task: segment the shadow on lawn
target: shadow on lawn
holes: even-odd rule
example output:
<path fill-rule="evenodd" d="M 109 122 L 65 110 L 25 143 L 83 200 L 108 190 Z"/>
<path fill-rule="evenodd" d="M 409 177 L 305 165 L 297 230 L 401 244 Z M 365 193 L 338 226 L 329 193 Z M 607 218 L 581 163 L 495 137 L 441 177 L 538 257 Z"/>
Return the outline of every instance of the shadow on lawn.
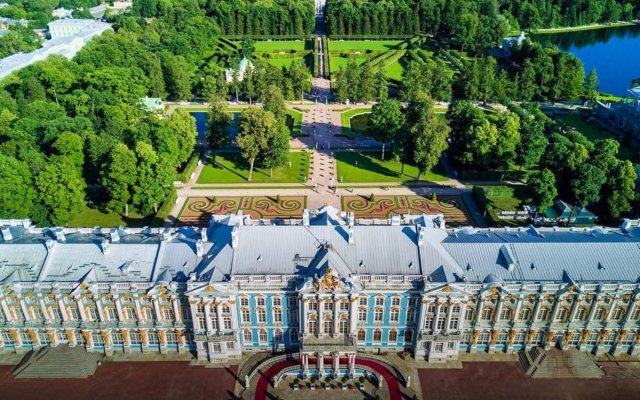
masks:
<path fill-rule="evenodd" d="M 379 158 L 371 153 L 372 155 L 360 153 L 340 153 L 337 158 L 341 161 L 355 168 L 363 169 L 368 171 L 386 176 L 401 177 L 405 177 L 412 178 L 412 180 L 417 180 L 417 176 L 411 176 L 406 174 L 402 174 L 398 171 L 393 170 L 375 162 L 375 161 L 379 161 Z"/>
<path fill-rule="evenodd" d="M 226 161 L 233 164 L 233 168 L 220 164 L 217 159 L 214 163 L 211 158 L 208 158 L 207 163 L 209 165 L 214 169 L 221 169 L 226 170 L 242 178 L 243 180 L 248 181 L 249 163 L 244 160 L 240 153 L 223 153 Z M 260 175 L 271 179 L 269 168 L 263 168 L 256 165 L 253 171 L 253 175 Z M 300 181 L 304 181 L 304 171 L 305 161 L 304 157 L 301 157 L 298 162 L 299 166 L 298 168 L 303 171 L 298 174 L 298 178 Z M 274 172 L 281 168 L 289 168 L 287 163 L 283 166 L 274 168 Z M 297 167 L 292 163 L 292 169 Z M 239 171 L 245 172 L 245 174 L 238 172 Z"/>

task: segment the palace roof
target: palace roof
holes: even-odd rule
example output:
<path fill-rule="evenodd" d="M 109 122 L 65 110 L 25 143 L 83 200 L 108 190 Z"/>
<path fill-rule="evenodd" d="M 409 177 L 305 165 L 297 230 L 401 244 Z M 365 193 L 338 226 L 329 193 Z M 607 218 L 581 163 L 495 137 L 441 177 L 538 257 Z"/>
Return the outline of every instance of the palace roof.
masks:
<path fill-rule="evenodd" d="M 129 228 L 105 229 L 35 228 L 27 221 L 0 221 L 0 282 L 81 282 L 89 274 L 98 282 L 121 282 L 198 281 L 219 282 L 230 281 L 236 276 L 296 275 L 301 279 L 322 275 L 329 267 L 342 279 L 365 275 L 419 276 L 430 282 L 522 282 L 602 282 L 637 283 L 640 276 L 640 227 L 627 223 L 624 229 L 589 228 L 579 229 L 538 228 L 500 229 L 444 229 L 427 217 L 417 216 L 375 225 L 327 207 L 310 217 L 279 222 L 253 221 L 247 216 L 213 217 L 210 228 Z"/>

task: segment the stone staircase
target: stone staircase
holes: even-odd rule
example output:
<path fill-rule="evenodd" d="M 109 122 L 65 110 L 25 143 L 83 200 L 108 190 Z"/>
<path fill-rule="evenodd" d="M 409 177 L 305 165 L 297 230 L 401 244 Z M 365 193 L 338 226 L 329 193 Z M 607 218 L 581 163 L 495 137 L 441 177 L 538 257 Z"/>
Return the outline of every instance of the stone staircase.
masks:
<path fill-rule="evenodd" d="M 565 351 L 554 349 L 546 351 L 541 348 L 533 348 L 527 351 L 522 351 L 518 353 L 520 363 L 526 374 L 534 378 L 601 378 L 604 374 L 602 370 L 596 365 L 592 357 L 588 354 L 584 352 L 575 350 L 569 350 Z"/>
<path fill-rule="evenodd" d="M 78 347 L 71 348 L 67 345 L 61 345 L 56 347 L 45 347 L 27 354 L 13 372 L 14 378 L 86 378 L 94 374 L 99 362 L 103 356 L 98 353 L 88 353 L 84 348 Z"/>

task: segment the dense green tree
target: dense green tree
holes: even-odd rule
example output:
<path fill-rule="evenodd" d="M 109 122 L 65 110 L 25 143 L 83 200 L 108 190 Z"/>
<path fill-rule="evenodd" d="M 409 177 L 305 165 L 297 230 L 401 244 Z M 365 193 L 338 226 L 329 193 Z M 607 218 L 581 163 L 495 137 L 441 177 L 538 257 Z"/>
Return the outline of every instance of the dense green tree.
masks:
<path fill-rule="evenodd" d="M 137 161 L 136 178 L 136 182 L 133 187 L 133 191 L 132 202 L 138 211 L 144 215 L 148 215 L 157 211 L 158 206 L 162 201 L 170 188 L 176 171 L 161 161 L 151 145 L 143 142 L 138 142 L 135 147 L 135 153 Z"/>
<path fill-rule="evenodd" d="M 194 117 L 185 109 L 176 109 L 166 121 L 167 128 L 175 137 L 177 144 L 177 151 L 176 156 L 177 166 L 187 161 L 193 152 L 196 144 L 197 135 L 197 131 Z"/>
<path fill-rule="evenodd" d="M 232 120 L 231 114 L 226 111 L 227 107 L 227 103 L 220 97 L 216 97 L 209 99 L 209 110 L 207 120 L 207 134 L 206 132 L 207 143 L 209 147 L 213 152 L 213 162 L 215 163 L 216 154 L 218 150 L 230 143 L 230 139 L 227 130 Z"/>
<path fill-rule="evenodd" d="M 597 97 L 599 92 L 598 91 L 599 79 L 596 71 L 593 67 L 587 76 L 585 83 L 584 90 L 584 100 L 594 101 Z"/>
<path fill-rule="evenodd" d="M 109 209 L 119 213 L 123 213 L 128 217 L 129 206 L 132 197 L 133 187 L 136 182 L 137 170 L 137 161 L 135 153 L 125 145 L 121 143 L 114 147 L 104 168 L 105 172 L 102 177 L 101 183 L 105 189 L 109 198 L 107 205 Z"/>
<path fill-rule="evenodd" d="M 72 132 L 62 132 L 55 141 L 52 146 L 56 153 L 63 156 L 74 165 L 80 174 L 82 173 L 82 169 L 84 162 L 84 139 L 79 135 Z"/>
<path fill-rule="evenodd" d="M 368 122 L 368 130 L 370 134 L 382 143 L 382 150 L 381 159 L 384 160 L 385 144 L 390 142 L 393 143 L 400 139 L 400 135 L 405 123 L 405 117 L 400 101 L 388 99 L 381 102 L 373 106 Z"/>
<path fill-rule="evenodd" d="M 625 213 L 630 211 L 632 207 L 631 204 L 635 197 L 635 189 L 637 176 L 633 164 L 629 161 L 621 161 L 610 172 L 607 177 L 607 181 L 603 191 L 605 195 L 607 210 L 612 219 L 619 219 Z"/>
<path fill-rule="evenodd" d="M 262 103 L 264 109 L 273 113 L 277 120 L 285 121 L 287 113 L 286 108 L 285 100 L 281 89 L 275 85 L 271 84 L 272 85 L 267 86 L 263 92 L 260 99 Z"/>
<path fill-rule="evenodd" d="M 181 56 L 175 56 L 168 53 L 163 54 L 162 64 L 166 87 L 170 98 L 176 100 L 186 100 L 191 98 L 190 68 L 185 58 Z"/>
<path fill-rule="evenodd" d="M 47 221 L 55 225 L 62 225 L 66 223 L 81 211 L 84 206 L 84 201 L 86 184 L 80 176 L 72 162 L 63 157 L 50 161 L 35 177 L 35 186 L 38 191 L 38 198 L 47 215 Z"/>
<path fill-rule="evenodd" d="M 580 165 L 575 171 L 575 174 L 570 183 L 570 190 L 577 205 L 584 207 L 599 201 L 601 196 L 601 190 L 606 180 L 605 173 L 600 169 L 589 163 L 585 163 Z"/>
<path fill-rule="evenodd" d="M 258 108 L 249 108 L 241 113 L 240 124 L 236 140 L 237 144 L 241 151 L 244 158 L 249 164 L 250 167 L 248 181 L 251 181 L 255 162 L 257 158 L 265 152 L 272 139 L 278 132 L 278 125 L 274 116 L 271 112 Z"/>
<path fill-rule="evenodd" d="M 558 195 L 556 187 L 556 179 L 553 173 L 549 169 L 544 169 L 539 173 L 534 175 L 528 180 L 528 185 L 532 193 L 532 199 L 534 203 L 538 208 L 538 212 L 544 213 L 547 208 L 553 205 L 553 201 Z"/>
<path fill-rule="evenodd" d="M 27 218 L 30 216 L 34 202 L 36 198 L 36 193 L 33 185 L 31 173 L 27 164 L 12 157 L 0 154 L 0 218 Z"/>
<path fill-rule="evenodd" d="M 450 130 L 445 121 L 433 112 L 434 104 L 432 99 L 425 94 L 418 94 L 414 100 L 408 104 L 407 120 L 408 138 L 412 145 L 406 147 L 413 150 L 412 158 L 419 172 L 417 179 L 421 178 L 422 174 L 433 169 L 437 164 L 443 152 L 447 149 L 448 145 L 447 140 Z"/>

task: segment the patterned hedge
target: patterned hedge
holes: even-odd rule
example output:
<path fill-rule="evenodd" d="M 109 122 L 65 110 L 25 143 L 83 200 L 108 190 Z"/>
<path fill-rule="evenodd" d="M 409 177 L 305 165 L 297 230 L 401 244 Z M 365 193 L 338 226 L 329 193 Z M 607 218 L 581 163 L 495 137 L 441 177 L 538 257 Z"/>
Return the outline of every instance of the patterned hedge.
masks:
<path fill-rule="evenodd" d="M 235 213 L 239 210 L 242 210 L 244 214 L 256 219 L 287 218 L 300 218 L 306 205 L 306 196 L 249 196 L 223 197 L 214 196 L 210 197 L 189 197 L 186 202 L 178 218 L 179 222 L 186 225 L 207 225 L 212 215 L 222 215 Z"/>

